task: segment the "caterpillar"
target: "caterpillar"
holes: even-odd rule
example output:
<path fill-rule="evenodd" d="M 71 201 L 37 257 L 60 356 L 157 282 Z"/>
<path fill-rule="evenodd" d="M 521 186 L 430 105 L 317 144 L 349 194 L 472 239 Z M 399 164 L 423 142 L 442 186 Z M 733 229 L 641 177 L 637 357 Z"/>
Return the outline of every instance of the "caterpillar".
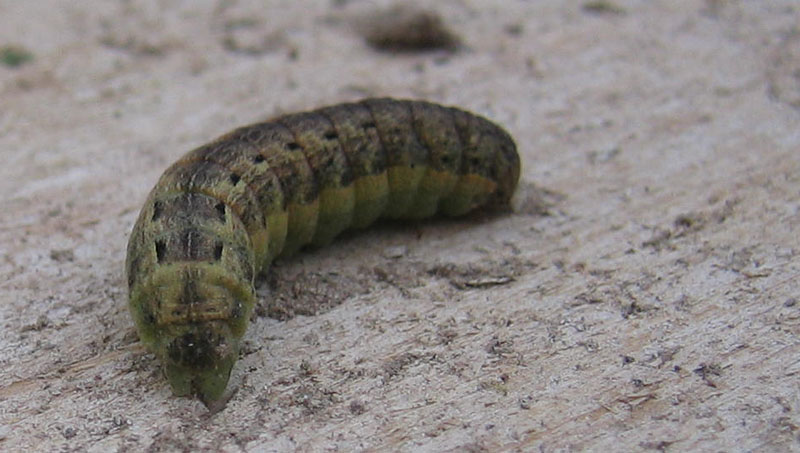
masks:
<path fill-rule="evenodd" d="M 507 205 L 519 179 L 520 161 L 514 141 L 501 127 L 482 117 L 456 108 L 426 102 L 377 98 L 282 116 L 270 121 L 242 127 L 187 153 L 165 171 L 147 198 L 131 233 L 127 249 L 126 274 L 129 291 L 129 308 L 142 343 L 157 356 L 175 396 L 194 395 L 207 404 L 220 400 L 228 382 L 255 300 L 254 278 L 277 258 L 290 256 L 305 245 L 322 246 L 347 228 L 364 228 L 380 218 L 421 219 L 440 213 L 446 216 L 459 216 L 479 207 Z"/>

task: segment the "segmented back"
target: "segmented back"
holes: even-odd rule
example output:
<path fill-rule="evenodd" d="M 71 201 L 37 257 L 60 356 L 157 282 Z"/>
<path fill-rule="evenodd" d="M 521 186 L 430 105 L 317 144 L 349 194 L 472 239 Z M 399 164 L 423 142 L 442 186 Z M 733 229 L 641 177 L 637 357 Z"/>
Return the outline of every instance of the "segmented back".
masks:
<path fill-rule="evenodd" d="M 458 109 L 420 101 L 404 101 L 383 98 L 328 107 L 309 112 L 286 115 L 264 123 L 242 127 L 192 151 L 168 168 L 148 197 L 130 237 L 126 267 L 130 295 L 129 306 L 142 340 L 160 358 L 176 395 L 194 394 L 207 402 L 217 400 L 225 389 L 255 299 L 254 277 L 279 256 L 288 256 L 307 244 L 324 245 L 347 228 L 364 228 L 380 217 L 418 219 L 439 213 L 454 217 L 481 206 L 507 204 L 519 179 L 520 163 L 513 140 L 502 128 L 483 118 Z"/>

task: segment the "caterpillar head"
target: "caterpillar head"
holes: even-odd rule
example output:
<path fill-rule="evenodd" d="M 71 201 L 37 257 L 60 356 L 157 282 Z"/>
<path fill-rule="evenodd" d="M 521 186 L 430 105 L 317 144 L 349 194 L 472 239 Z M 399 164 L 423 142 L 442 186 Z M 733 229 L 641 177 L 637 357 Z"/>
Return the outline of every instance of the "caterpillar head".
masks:
<path fill-rule="evenodd" d="M 240 340 L 244 333 L 254 298 L 251 288 L 237 282 L 224 268 L 205 263 L 184 262 L 160 265 L 151 276 L 138 284 L 131 290 L 130 305 L 142 341 L 159 359 L 174 394 L 178 396 L 194 395 L 207 404 L 219 400 L 224 393 L 232 368 L 238 357 Z"/>
<path fill-rule="evenodd" d="M 225 322 L 218 321 L 172 326 L 170 335 L 165 335 L 159 346 L 160 350 L 156 352 L 162 359 L 165 374 L 172 388 L 174 394 L 179 396 L 190 395 L 196 396 L 207 405 L 221 398 L 228 382 L 232 368 L 238 357 L 238 340 Z"/>

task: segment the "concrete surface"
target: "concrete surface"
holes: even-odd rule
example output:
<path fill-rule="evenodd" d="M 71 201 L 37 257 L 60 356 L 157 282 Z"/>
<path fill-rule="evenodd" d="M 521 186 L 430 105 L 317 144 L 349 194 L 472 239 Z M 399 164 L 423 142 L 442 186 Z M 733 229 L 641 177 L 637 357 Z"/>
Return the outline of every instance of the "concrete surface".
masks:
<path fill-rule="evenodd" d="M 384 54 L 368 46 L 352 25 L 390 2 L 365 0 L 37 1 L 0 0 L 0 46 L 20 45 L 34 56 L 27 64 L 0 67 L 0 448 L 7 451 L 353 451 L 541 451 L 576 450 L 752 451 L 800 450 L 800 76 L 800 6 L 796 1 L 692 0 L 614 0 L 613 4 L 574 1 L 444 0 L 434 4 L 463 45 L 458 52 Z M 376 95 L 421 98 L 474 110 L 506 126 L 518 142 L 523 159 L 523 181 L 511 215 L 405 225 L 386 224 L 278 265 L 260 286 L 261 300 L 234 378 L 238 391 L 224 410 L 212 415 L 197 401 L 173 397 L 155 361 L 138 343 L 127 310 L 122 270 L 128 233 L 146 194 L 167 165 L 188 150 L 237 126 L 285 113 Z"/>

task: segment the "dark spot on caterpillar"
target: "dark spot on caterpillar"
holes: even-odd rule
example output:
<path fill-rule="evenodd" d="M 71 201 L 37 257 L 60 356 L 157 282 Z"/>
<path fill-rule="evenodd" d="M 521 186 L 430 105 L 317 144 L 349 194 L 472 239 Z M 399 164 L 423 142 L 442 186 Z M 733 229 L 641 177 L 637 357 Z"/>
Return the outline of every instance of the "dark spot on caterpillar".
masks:
<path fill-rule="evenodd" d="M 215 209 L 218 214 L 219 218 L 219 220 L 223 223 L 227 222 L 226 221 L 226 207 L 224 203 L 220 202 L 219 202 L 215 204 Z"/>
<path fill-rule="evenodd" d="M 155 221 L 160 217 L 162 209 L 162 204 L 160 201 L 156 201 L 153 206 L 153 210 L 152 221 Z"/>
<path fill-rule="evenodd" d="M 166 245 L 164 241 L 162 240 L 159 240 L 155 241 L 155 249 L 156 253 L 157 261 L 159 264 L 163 262 L 164 257 L 166 250 Z"/>
<path fill-rule="evenodd" d="M 212 367 L 217 356 L 215 346 L 224 346 L 224 342 L 221 338 L 215 337 L 211 331 L 199 325 L 192 325 L 190 331 L 183 335 L 174 339 L 167 347 L 167 352 L 170 359 L 176 363 L 183 366 L 201 369 L 206 369 Z"/>
<path fill-rule="evenodd" d="M 379 219 L 420 219 L 439 213 L 449 216 L 458 216 L 490 203 L 506 206 L 519 178 L 520 164 L 512 138 L 501 128 L 478 115 L 421 101 L 398 101 L 390 99 L 368 99 L 358 103 L 333 106 L 311 112 L 284 116 L 268 122 L 243 127 L 189 153 L 166 171 L 152 192 L 130 236 L 126 265 L 130 292 L 129 305 L 145 343 L 163 363 L 175 395 L 195 394 L 205 402 L 218 400 L 224 391 L 255 301 L 254 276 L 265 271 L 277 257 L 288 256 L 307 245 L 323 245 L 347 229 L 365 227 Z"/>

